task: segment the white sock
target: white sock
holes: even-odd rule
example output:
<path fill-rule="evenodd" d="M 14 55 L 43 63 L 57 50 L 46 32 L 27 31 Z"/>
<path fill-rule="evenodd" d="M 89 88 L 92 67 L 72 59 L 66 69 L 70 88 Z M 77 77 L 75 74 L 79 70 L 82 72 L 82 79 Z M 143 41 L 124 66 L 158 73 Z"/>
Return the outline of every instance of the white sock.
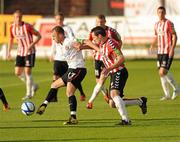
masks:
<path fill-rule="evenodd" d="M 100 91 L 102 86 L 101 84 L 97 83 L 95 87 L 94 88 L 93 92 L 88 102 L 93 102 Z"/>
<path fill-rule="evenodd" d="M 104 96 L 108 94 L 108 92 L 107 88 L 103 85 L 102 84 L 101 91 L 102 92 Z"/>
<path fill-rule="evenodd" d="M 70 114 L 72 115 L 76 115 L 76 111 L 71 111 Z"/>
<path fill-rule="evenodd" d="M 170 73 L 169 73 L 165 76 L 168 82 L 172 87 L 174 91 L 177 89 L 177 85 L 173 77 Z"/>
<path fill-rule="evenodd" d="M 168 83 L 166 77 L 167 76 L 162 76 L 164 77 L 160 77 L 161 83 L 165 96 L 169 97 L 170 96 L 169 92 L 169 88 Z"/>
<path fill-rule="evenodd" d="M 141 99 L 123 99 L 123 100 L 125 104 L 125 106 L 128 106 L 139 105 L 139 106 L 142 105 L 142 101 L 139 100 Z"/>
<path fill-rule="evenodd" d="M 32 75 L 26 75 L 26 87 L 27 95 L 32 95 L 32 90 L 33 80 Z"/>
<path fill-rule="evenodd" d="M 42 103 L 45 104 L 47 105 L 49 102 L 46 100 Z"/>
<path fill-rule="evenodd" d="M 22 74 L 17 77 L 19 77 L 21 81 L 26 82 L 26 77 L 24 73 L 22 73 Z"/>
<path fill-rule="evenodd" d="M 113 99 L 114 103 L 115 101 L 116 108 L 117 108 L 119 113 L 122 118 L 122 120 L 130 121 L 129 120 L 127 114 L 127 113 L 124 102 L 121 98 L 120 96 L 117 96 L 113 97 Z"/>

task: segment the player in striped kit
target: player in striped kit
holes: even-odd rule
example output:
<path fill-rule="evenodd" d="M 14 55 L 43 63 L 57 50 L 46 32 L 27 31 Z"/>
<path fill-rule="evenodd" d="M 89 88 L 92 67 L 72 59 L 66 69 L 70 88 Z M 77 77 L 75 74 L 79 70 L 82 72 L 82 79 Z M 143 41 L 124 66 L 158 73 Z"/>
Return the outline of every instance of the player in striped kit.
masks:
<path fill-rule="evenodd" d="M 102 74 L 105 76 L 106 76 L 110 75 L 111 79 L 110 84 L 110 95 L 113 100 L 114 101 L 119 113 L 122 118 L 122 121 L 119 123 L 117 124 L 122 125 L 130 125 L 131 123 L 129 119 L 126 111 L 125 104 L 121 97 L 119 96 L 123 96 L 123 90 L 125 86 L 128 75 L 127 69 L 125 67 L 124 63 L 125 59 L 121 51 L 119 44 L 115 40 L 111 39 L 106 36 L 106 32 L 103 27 L 97 26 L 91 30 L 93 39 L 95 43 L 99 45 L 99 47 L 91 42 L 91 41 L 86 40 L 84 41 L 85 45 L 86 45 L 94 49 L 99 52 L 102 57 L 102 60 L 105 66 L 106 67 L 102 70 Z"/>
<path fill-rule="evenodd" d="M 159 21 L 156 23 L 154 28 L 155 32 L 155 37 L 152 44 L 150 49 L 153 49 L 156 43 L 158 44 L 157 61 L 158 59 L 157 64 L 159 69 L 159 73 L 162 86 L 164 92 L 164 96 L 159 100 L 165 100 L 170 99 L 174 100 L 177 96 L 177 95 L 180 91 L 180 90 L 172 76 L 169 72 L 169 70 L 173 60 L 175 47 L 176 46 L 177 38 L 176 32 L 174 26 L 174 25 L 170 20 L 166 19 L 165 14 L 166 14 L 166 10 L 164 7 L 160 6 L 157 10 L 157 14 L 159 18 Z M 169 84 L 171 85 L 174 91 L 172 97 L 170 97 L 169 88 Z"/>
<path fill-rule="evenodd" d="M 75 92 L 79 85 L 80 85 L 86 74 L 85 62 L 83 58 L 82 51 L 79 50 L 79 46 L 81 46 L 81 44 L 77 42 L 73 39 L 70 39 L 65 37 L 65 33 L 62 27 L 58 26 L 55 26 L 52 31 L 52 35 L 54 40 L 61 49 L 62 47 L 63 54 L 68 64 L 68 69 L 66 73 L 61 77 L 56 80 L 51 84 L 51 88 L 44 102 L 40 106 L 37 111 L 37 114 L 43 114 L 47 106 L 50 101 L 57 93 L 57 88 L 64 87 L 62 86 L 67 86 L 66 90 L 66 94 L 68 98 L 69 102 L 70 110 L 70 115 L 71 115 L 68 121 L 63 124 L 68 125 L 77 124 L 78 122 L 76 117 L 77 109 L 77 103 L 75 95 Z"/>
<path fill-rule="evenodd" d="M 8 53 L 7 58 L 10 59 L 11 57 L 11 50 L 13 45 L 13 41 L 15 37 L 16 38 L 18 45 L 16 60 L 15 67 L 15 73 L 20 79 L 26 83 L 26 94 L 24 98 L 22 98 L 23 100 L 32 98 L 38 86 L 34 83 L 32 75 L 32 67 L 34 67 L 35 59 L 35 45 L 41 38 L 41 37 L 40 33 L 33 28 L 33 26 L 23 21 L 22 20 L 22 13 L 20 10 L 16 10 L 14 13 L 14 23 L 11 25 L 10 30 L 10 36 L 9 40 Z M 33 39 L 33 35 L 34 36 L 36 37 L 34 41 Z"/>
<path fill-rule="evenodd" d="M 58 44 L 53 40 L 52 39 L 51 56 L 51 60 L 54 60 L 54 70 L 53 81 L 54 81 L 63 76 L 66 72 L 68 68 L 68 66 L 67 62 L 66 62 L 62 52 L 61 50 L 63 49 L 59 48 L 60 47 L 55 45 Z M 57 26 L 61 26 L 64 30 L 65 32 L 65 36 L 70 39 L 74 39 L 75 38 L 74 34 L 72 30 L 69 26 L 64 24 L 64 14 L 60 12 L 55 15 L 55 21 Z M 84 101 L 85 99 L 85 94 L 82 88 L 81 83 L 80 86 L 78 88 L 80 92 L 80 101 Z M 54 98 L 50 101 L 54 102 L 57 102 L 57 93 Z"/>
<path fill-rule="evenodd" d="M 88 99 L 87 107 L 88 109 L 92 109 L 93 105 L 93 103 L 95 99 L 98 94 L 98 91 L 100 87 L 101 89 L 101 90 L 104 96 L 104 100 L 105 98 L 106 102 L 109 102 L 108 94 L 108 90 L 103 86 L 105 85 L 103 85 L 106 79 L 106 77 L 101 74 L 102 69 L 103 71 L 104 65 L 104 64 L 101 58 L 101 55 L 97 52 L 96 51 L 94 56 L 95 62 L 95 69 L 96 83 L 97 83 L 89 100 Z M 106 19 L 104 15 L 101 14 L 97 16 L 96 21 L 96 26 L 101 26 L 104 30 L 105 28 L 106 33 L 108 37 L 113 39 L 117 41 L 120 47 L 121 47 L 122 43 L 121 38 L 118 32 L 114 29 L 106 25 Z M 93 41 L 92 34 L 93 33 L 90 33 L 89 38 L 89 40 Z"/>

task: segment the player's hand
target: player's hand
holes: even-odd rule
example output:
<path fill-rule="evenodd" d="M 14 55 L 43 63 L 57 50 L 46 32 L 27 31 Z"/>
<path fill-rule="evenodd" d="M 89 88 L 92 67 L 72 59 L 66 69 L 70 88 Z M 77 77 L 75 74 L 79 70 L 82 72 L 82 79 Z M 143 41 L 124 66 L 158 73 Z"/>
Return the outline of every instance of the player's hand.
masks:
<path fill-rule="evenodd" d="M 156 49 L 155 48 L 153 44 L 151 44 L 149 49 L 150 53 L 154 53 L 152 52 Z"/>
<path fill-rule="evenodd" d="M 82 49 L 82 45 L 78 42 L 73 42 L 73 47 L 77 49 L 78 51 Z"/>
<path fill-rule="evenodd" d="M 7 55 L 6 59 L 7 57 L 7 60 L 12 60 L 12 57 L 10 52 L 8 52 Z"/>
<path fill-rule="evenodd" d="M 83 41 L 84 45 L 89 46 L 91 47 L 93 44 L 90 40 L 86 39 Z"/>
<path fill-rule="evenodd" d="M 50 62 L 54 61 L 54 56 L 52 54 L 50 57 L 49 55 L 49 60 Z"/>
<path fill-rule="evenodd" d="M 174 50 L 170 50 L 169 54 L 169 58 L 173 58 L 174 54 Z"/>
<path fill-rule="evenodd" d="M 32 44 L 30 44 L 28 48 L 28 51 L 27 52 L 31 51 L 31 49 L 35 46 Z"/>

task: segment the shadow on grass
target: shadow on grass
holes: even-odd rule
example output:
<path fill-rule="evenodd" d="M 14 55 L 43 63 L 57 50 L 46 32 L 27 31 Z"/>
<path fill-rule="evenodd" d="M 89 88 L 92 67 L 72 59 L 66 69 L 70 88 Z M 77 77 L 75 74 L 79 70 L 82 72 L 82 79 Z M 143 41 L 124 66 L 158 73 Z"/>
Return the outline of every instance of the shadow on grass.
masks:
<path fill-rule="evenodd" d="M 55 141 L 59 142 L 60 141 L 89 141 L 87 142 L 92 141 L 121 141 L 125 139 L 126 140 L 136 140 L 134 139 L 138 140 L 142 140 L 142 138 L 145 138 L 147 140 L 160 140 L 164 139 L 169 140 L 167 139 L 172 139 L 176 138 L 176 139 L 180 138 L 180 136 L 176 135 L 174 135 L 170 137 L 168 136 L 153 136 L 153 139 L 152 136 L 148 136 L 142 137 L 139 139 L 136 137 L 131 137 L 127 136 L 129 137 L 126 136 L 122 137 L 122 136 L 118 138 L 103 138 L 105 137 L 101 138 L 79 138 L 73 139 L 75 138 L 63 139 L 65 138 L 59 139 L 54 139 L 38 140 L 37 139 L 31 140 L 11 140 L 11 142 L 48 142 L 53 141 L 51 142 Z M 1 141 L 0 139 L 0 142 L 8 142 L 6 141 Z"/>
<path fill-rule="evenodd" d="M 45 140 L 34 140 L 36 139 L 32 140 L 11 140 L 11 142 L 44 142 L 48 141 L 46 142 L 53 141 L 104 141 L 102 140 L 106 141 L 109 139 L 105 138 L 84 138 L 82 139 L 51 139 L 47 140 L 49 139 Z M 119 140 L 122 138 L 111 138 L 112 142 L 114 140 Z M 8 142 L 6 141 L 1 141 L 0 139 L 0 142 Z"/>

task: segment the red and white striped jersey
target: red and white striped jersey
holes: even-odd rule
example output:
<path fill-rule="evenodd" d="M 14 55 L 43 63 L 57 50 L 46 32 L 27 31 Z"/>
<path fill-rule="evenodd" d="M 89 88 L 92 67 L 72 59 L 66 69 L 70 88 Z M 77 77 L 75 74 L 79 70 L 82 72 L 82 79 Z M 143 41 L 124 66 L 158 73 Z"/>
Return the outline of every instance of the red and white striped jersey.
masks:
<path fill-rule="evenodd" d="M 24 56 L 35 53 L 35 47 L 30 50 L 29 51 L 28 50 L 29 45 L 33 42 L 33 35 L 35 32 L 35 31 L 32 25 L 28 24 L 29 23 L 22 22 L 22 25 L 21 26 L 17 26 L 13 23 L 10 28 L 10 38 L 16 38 L 18 45 L 17 55 L 22 56 Z M 26 52 L 28 51 L 28 53 Z"/>
<path fill-rule="evenodd" d="M 113 39 L 117 41 L 117 42 L 121 41 L 121 37 L 118 32 L 114 29 L 110 27 L 106 26 L 105 31 L 106 29 L 106 33 L 108 37 Z M 94 58 L 96 59 L 94 60 L 101 60 L 101 57 L 99 53 L 97 51 Z M 89 38 L 89 40 L 93 41 L 91 40 L 93 40 L 92 35 L 92 33 L 90 33 Z"/>
<path fill-rule="evenodd" d="M 165 21 L 158 21 L 155 25 L 154 29 L 155 31 L 155 36 L 157 37 L 158 47 L 158 54 L 168 54 L 170 50 L 172 43 L 172 34 L 175 33 L 176 33 L 174 26 L 174 24 L 170 21 L 167 19 L 163 20 Z"/>
<path fill-rule="evenodd" d="M 102 60 L 106 68 L 110 67 L 112 65 L 116 62 L 116 57 L 121 54 L 122 54 L 121 49 L 118 42 L 113 39 L 108 38 L 107 41 L 100 45 L 100 54 L 102 58 Z M 125 67 L 125 66 L 126 65 L 122 64 L 117 68 L 116 68 L 111 71 L 110 72 L 110 73 L 114 73 L 121 69 Z"/>

